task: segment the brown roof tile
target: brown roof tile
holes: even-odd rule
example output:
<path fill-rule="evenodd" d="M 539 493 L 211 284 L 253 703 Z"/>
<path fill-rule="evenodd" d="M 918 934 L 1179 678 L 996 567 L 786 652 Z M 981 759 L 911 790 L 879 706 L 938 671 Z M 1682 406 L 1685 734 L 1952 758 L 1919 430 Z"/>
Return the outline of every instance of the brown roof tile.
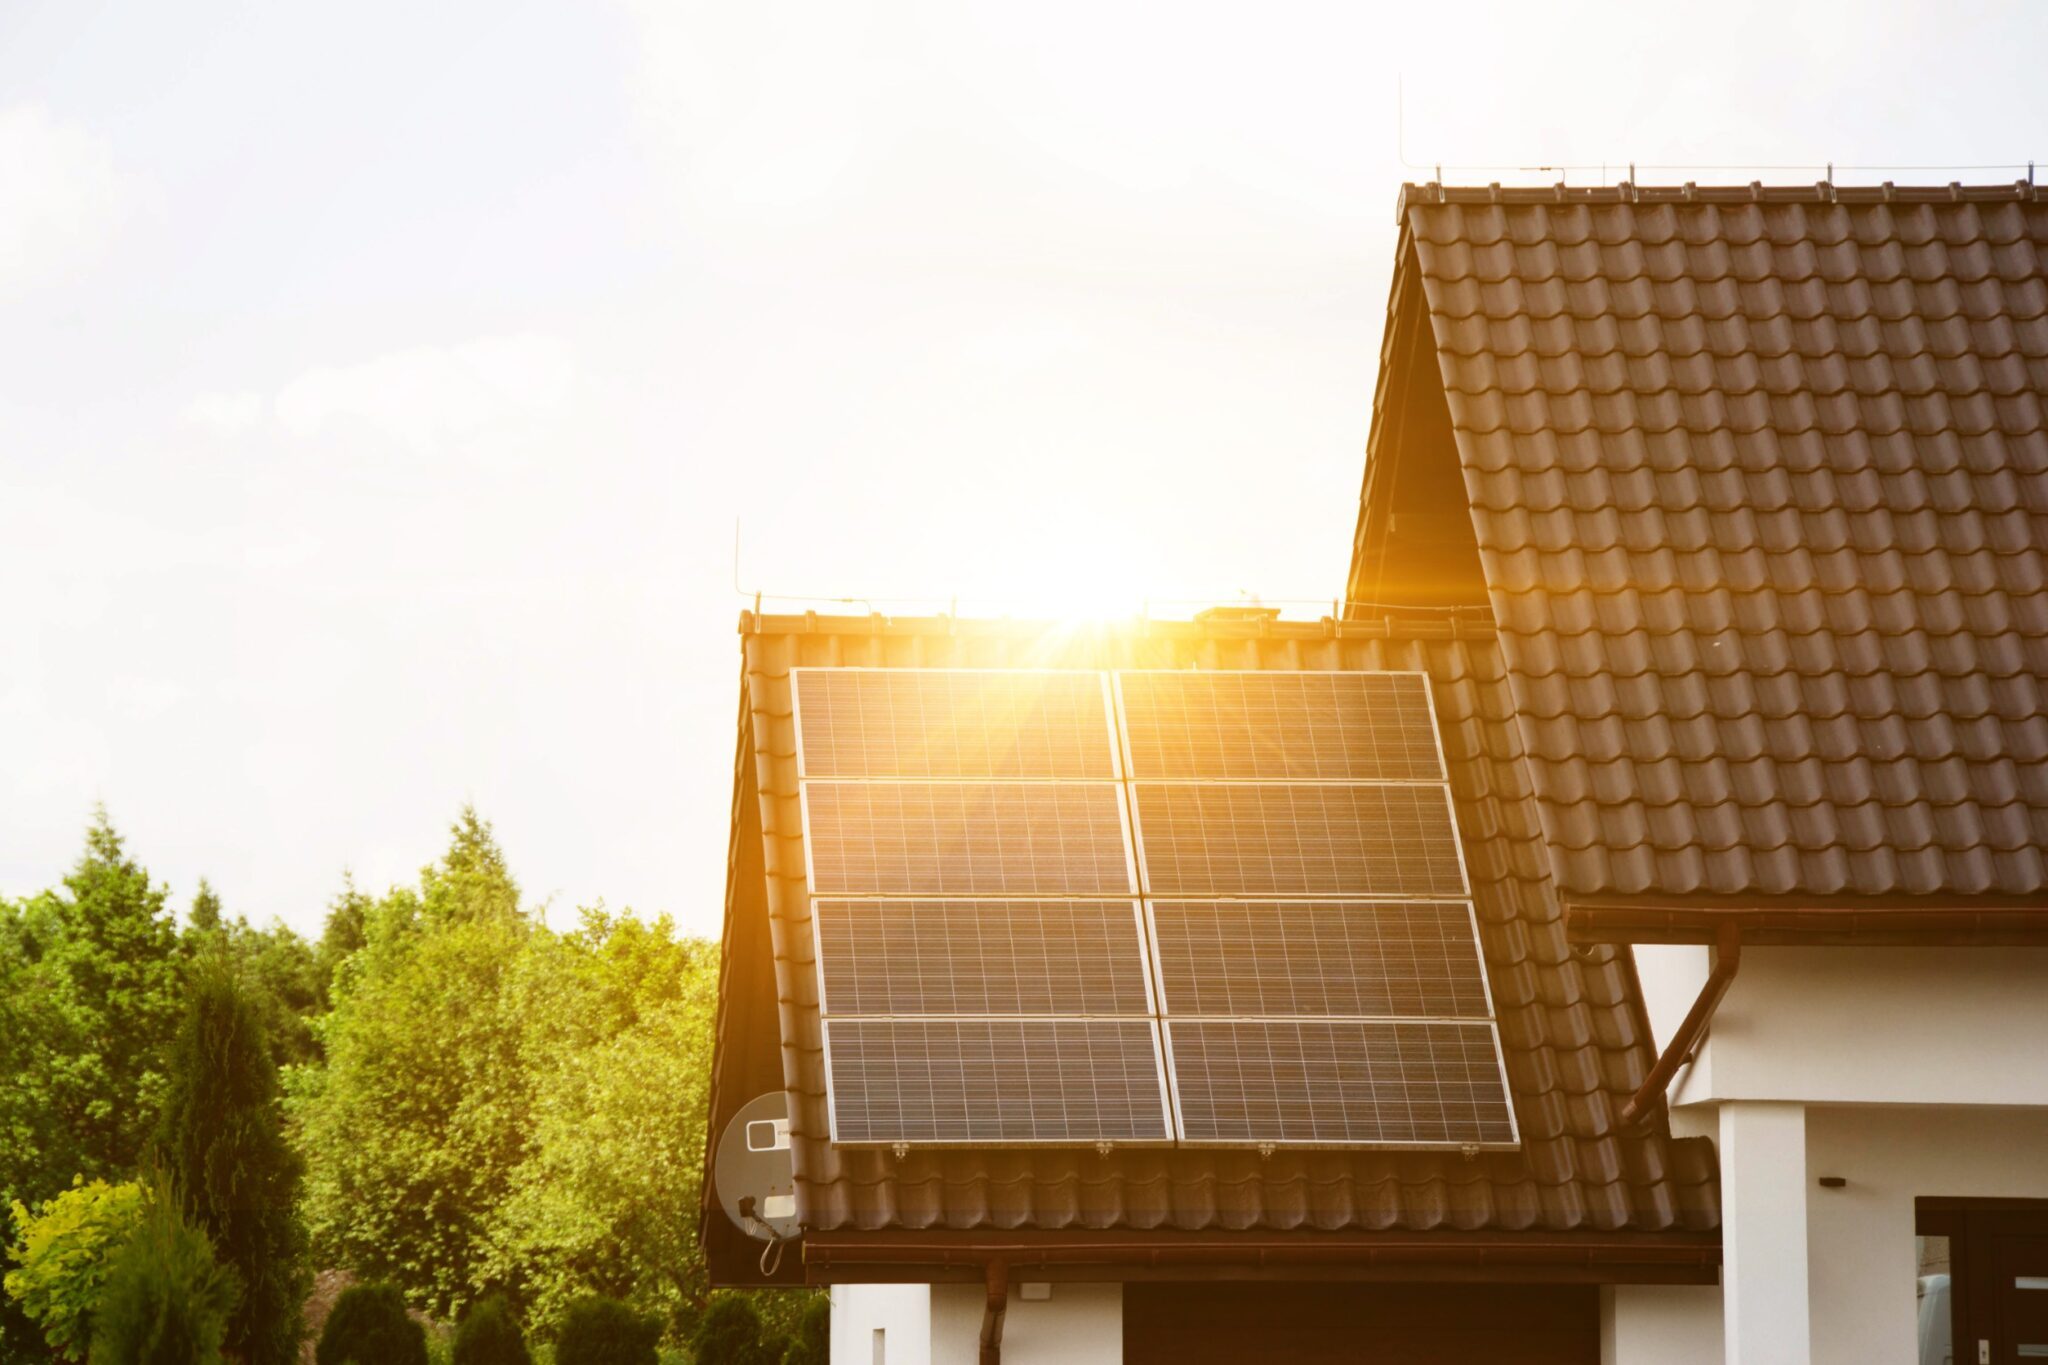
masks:
<path fill-rule="evenodd" d="M 1406 190 L 1402 266 L 1417 275 L 1557 884 L 1568 897 L 1628 894 L 2048 894 L 2048 780 L 2035 771 L 2048 746 L 2048 426 L 2040 394 L 2048 387 L 2048 208 L 2026 185 L 1921 189 Z"/>
<path fill-rule="evenodd" d="M 807 1226 L 817 1232 L 890 1229 L 1128 1229 L 1312 1231 L 1709 1232 L 1719 1224 L 1713 1151 L 1705 1140 L 1674 1141 L 1664 1127 L 1622 1133 L 1616 1115 L 1654 1059 L 1626 951 L 1567 946 L 1501 655 L 1490 628 L 1434 623 L 1151 624 L 1126 632 L 1063 633 L 1048 628 L 936 620 L 748 616 L 743 623 L 748 718 L 738 786 L 757 791 L 765 866 L 752 874 L 735 862 L 728 942 L 756 915 L 768 923 L 782 1042 L 780 1072 L 731 1065 L 719 1070 L 713 1118 L 761 1090 L 786 1088 L 792 1098 L 800 1207 Z M 815 972 L 798 821 L 789 674 L 794 666 L 848 664 L 889 667 L 1012 666 L 1427 670 L 1433 686 L 1524 1146 L 1519 1152 L 1277 1151 L 1162 1150 L 914 1149 L 905 1156 L 827 1143 Z M 727 991 L 746 980 L 746 963 L 727 962 Z M 721 1058 L 742 1048 L 721 1032 Z"/>

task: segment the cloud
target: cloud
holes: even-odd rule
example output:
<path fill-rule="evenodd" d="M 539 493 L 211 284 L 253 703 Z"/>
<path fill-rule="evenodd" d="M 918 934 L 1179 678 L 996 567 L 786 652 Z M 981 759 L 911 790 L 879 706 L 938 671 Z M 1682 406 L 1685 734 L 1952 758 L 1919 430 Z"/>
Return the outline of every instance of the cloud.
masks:
<path fill-rule="evenodd" d="M 184 408 L 183 417 L 189 423 L 228 435 L 239 434 L 253 429 L 261 423 L 266 413 L 267 404 L 263 394 L 250 392 L 201 393 Z"/>
<path fill-rule="evenodd" d="M 451 346 L 416 346 L 358 362 L 314 367 L 282 386 L 272 397 L 249 391 L 211 392 L 194 397 L 182 413 L 188 422 L 228 436 L 251 431 L 272 417 L 287 434 L 307 439 L 327 433 L 369 432 L 420 454 L 433 454 L 556 418 L 567 410 L 576 385 L 576 362 L 568 346 L 556 337 L 530 332 L 479 338 Z"/>
<path fill-rule="evenodd" d="M 133 203 L 129 187 L 115 165 L 109 144 L 84 130 L 55 121 L 43 107 L 30 105 L 0 110 L 0 294 L 50 284 L 69 275 L 104 249 Z"/>

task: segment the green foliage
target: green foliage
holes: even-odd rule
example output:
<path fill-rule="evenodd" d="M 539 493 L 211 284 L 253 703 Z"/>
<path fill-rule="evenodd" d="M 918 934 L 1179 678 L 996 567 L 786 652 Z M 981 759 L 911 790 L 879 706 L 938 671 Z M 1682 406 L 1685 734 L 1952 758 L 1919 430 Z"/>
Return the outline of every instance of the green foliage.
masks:
<path fill-rule="evenodd" d="M 166 909 L 167 892 L 126 855 L 121 839 L 101 810 L 87 832 L 85 852 L 60 891 L 45 892 L 20 903 L 0 903 L 0 1198 L 38 1200 L 67 1189 L 74 1176 L 115 1179 L 132 1169 L 158 1113 L 165 1086 L 164 1051 L 178 1012 L 177 930 Z"/>
<path fill-rule="evenodd" d="M 830 1365 L 830 1299 L 821 1294 L 810 1301 L 799 1318 L 788 1349 L 782 1358 L 782 1365 Z"/>
<path fill-rule="evenodd" d="M 280 1133 L 276 1075 L 253 991 L 242 984 L 232 962 L 214 958 L 195 967 L 186 1015 L 173 1049 L 171 1089 L 159 1137 L 162 1154 L 221 1258 L 235 1269 L 243 1289 L 229 1327 L 227 1346 L 246 1365 L 289 1365 L 296 1358 L 301 1331 L 301 1308 L 310 1284 L 306 1232 L 296 1209 L 303 1167 Z"/>
<path fill-rule="evenodd" d="M 424 1328 L 408 1316 L 404 1297 L 396 1286 L 386 1283 L 356 1285 L 341 1294 L 327 1320 L 316 1349 L 316 1365 L 426 1365 L 428 1354 Z"/>
<path fill-rule="evenodd" d="M 485 824 L 465 810 L 443 863 L 425 870 L 420 891 L 396 890 L 365 913 L 365 943 L 348 957 L 334 984 L 334 1012 L 320 1026 L 328 1057 L 324 1070 L 289 1077 L 287 1103 L 309 1162 L 306 1215 L 322 1257 L 392 1283 L 442 1317 L 489 1281 L 482 1272 L 488 1222 L 505 1198 L 512 1172 L 530 1151 L 532 1075 L 521 1054 L 525 1035 L 558 1022 L 522 1019 L 505 986 L 537 930 L 517 910 L 517 893 Z"/>
<path fill-rule="evenodd" d="M 94 1365 L 218 1365 L 230 1315 L 239 1294 L 234 1271 L 218 1262 L 203 1230 L 185 1218 L 168 1177 L 158 1176 L 149 1190 L 138 1226 L 113 1258 L 94 1316 L 90 1358 Z"/>
<path fill-rule="evenodd" d="M 690 1344 L 696 1365 L 776 1365 L 782 1354 L 779 1346 L 765 1341 L 762 1318 L 754 1305 L 747 1297 L 730 1294 L 714 1296 L 691 1338 Z"/>
<path fill-rule="evenodd" d="M 579 932 L 530 946 L 521 969 L 507 985 L 531 1029 L 523 1051 L 533 1069 L 531 1153 L 509 1175 L 506 1198 L 491 1220 L 486 1274 L 520 1288 L 537 1321 L 556 1322 L 574 1297 L 594 1291 L 626 1299 L 635 1307 L 686 1327 L 703 1305 L 707 1287 L 695 1236 L 716 984 L 716 955 L 708 944 L 676 939 L 666 918 L 651 925 L 590 911 Z"/>
<path fill-rule="evenodd" d="M 136 1182 L 112 1186 L 103 1181 L 84 1182 L 30 1211 L 17 1201 L 10 1209 L 19 1240 L 7 1249 L 17 1268 L 4 1275 L 4 1290 L 40 1328 L 50 1348 L 62 1359 L 83 1360 L 91 1340 L 91 1321 L 114 1256 L 140 1226 L 143 1215 L 143 1190 Z"/>
<path fill-rule="evenodd" d="M 229 962 L 250 988 L 250 1000 L 260 1017 L 276 1065 L 306 1064 L 319 1058 L 314 1019 L 326 1009 L 325 974 L 314 948 L 279 920 L 262 929 L 253 928 L 245 917 L 226 918 L 218 893 L 202 878 L 190 909 L 181 949 L 188 961 L 196 965 L 217 961 Z"/>
<path fill-rule="evenodd" d="M 567 1307 L 555 1344 L 555 1365 L 658 1365 L 657 1346 L 663 1329 L 660 1319 L 640 1314 L 616 1299 L 592 1296 L 576 1300 Z"/>
<path fill-rule="evenodd" d="M 463 1318 L 455 1334 L 452 1355 L 452 1365 L 532 1365 L 532 1358 L 510 1305 L 502 1295 L 492 1295 L 474 1304 Z"/>

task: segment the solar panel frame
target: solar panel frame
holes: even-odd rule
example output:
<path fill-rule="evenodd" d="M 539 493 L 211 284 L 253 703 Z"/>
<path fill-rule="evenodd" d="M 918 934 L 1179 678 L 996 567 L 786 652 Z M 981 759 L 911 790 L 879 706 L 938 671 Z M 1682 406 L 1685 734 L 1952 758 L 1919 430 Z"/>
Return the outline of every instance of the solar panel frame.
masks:
<path fill-rule="evenodd" d="M 1519 1130 L 1493 1006 L 1490 977 L 1470 898 L 1471 881 L 1448 777 L 1449 769 L 1427 675 L 1416 671 L 1373 671 L 1372 675 L 1414 681 L 1435 753 L 1435 773 L 1421 776 L 1414 768 L 1417 759 L 1411 736 L 1406 761 L 1407 774 L 1304 778 L 1291 773 L 1147 776 L 1134 755 L 1124 676 L 1280 678 L 1357 677 L 1356 670 L 1308 670 L 1298 674 L 1259 670 L 1160 670 L 812 668 L 791 669 L 791 708 L 796 737 L 800 819 L 824 1055 L 827 1111 L 833 1143 L 887 1147 L 902 1145 L 956 1147 L 1075 1146 L 1107 1141 L 1118 1145 L 1422 1150 L 1433 1148 L 1511 1150 L 1520 1147 Z M 1461 907 L 1465 913 L 1485 1017 L 1388 1015 L 1175 1013 L 1171 1006 L 1155 906 L 1189 904 L 1357 907 L 1362 914 L 1399 905 Z M 1148 1013 L 941 1013 L 920 1011 L 882 1015 L 834 1012 L 828 997 L 824 916 L 838 912 L 824 907 L 877 906 L 1064 905 L 1130 903 Z M 1468 1043 L 1481 1029 L 1493 1059 L 1492 1075 L 1507 1126 L 1505 1138 L 1494 1130 L 1475 1143 L 1466 1134 L 1430 1142 L 1410 1136 L 1377 1139 L 1245 1133 L 1190 1138 L 1173 1046 L 1173 1029 L 1267 1030 L 1261 1037 L 1271 1040 L 1274 1029 L 1293 1029 L 1298 1040 L 1317 1029 L 1362 1040 L 1330 1064 L 1370 1061 L 1370 1041 L 1376 1036 L 1396 1038 L 1431 1025 L 1463 1030 L 1464 1076 L 1483 1060 Z M 811 799 L 814 787 L 1113 787 L 1125 862 L 1125 887 L 1047 887 L 1025 891 L 951 888 L 843 890 L 819 887 Z M 1226 890 L 1155 887 L 1147 859 L 1141 810 L 1141 788 L 1170 787 L 1204 788 L 1308 788 L 1385 789 L 1390 800 L 1397 789 L 1407 800 L 1430 788 L 1441 800 L 1450 851 L 1456 865 L 1457 889 L 1337 891 L 1307 887 L 1297 890 Z M 1033 775 L 918 772 L 913 775 L 818 773 L 805 752 L 802 703 L 803 674 L 822 673 L 949 674 L 994 678 L 1040 674 L 1070 677 L 1095 675 L 1103 698 L 1109 775 L 1081 778 L 1055 773 Z M 1096 1026 L 1126 1038 L 1148 1037 L 1162 1125 L 1157 1136 L 1069 1130 L 1043 1137 L 985 1130 L 980 1135 L 942 1132 L 939 1090 L 950 1084 L 968 1085 L 967 1060 L 930 1057 L 907 1078 L 933 1091 L 922 1134 L 909 1132 L 918 1124 L 903 1121 L 896 1136 L 866 1128 L 863 1136 L 843 1135 L 833 1030 L 899 1029 L 899 1036 L 936 1037 L 935 1029 L 954 1028 L 957 1041 L 978 1028 L 989 1042 L 977 1065 L 996 1066 L 998 1035 L 1016 1040 L 1009 1063 L 1051 1078 L 1056 1089 L 1083 1078 L 1091 1087 L 1110 1074 L 1086 1057 L 1077 1065 L 1069 1060 L 1059 1039 L 1087 1035 L 1073 1026 Z M 1398 1077 L 1400 1086 L 1440 1082 L 1432 1062 Z M 984 1085 L 998 1115 L 1015 1095 L 1013 1087 Z M 1254 768 L 1265 762 L 1256 751 L 1256 731 L 1250 739 L 1235 740 L 1237 754 L 1248 755 Z M 1259 1102 L 1261 1092 L 1253 1085 L 1235 1096 L 1241 1108 Z M 1310 1099 L 1318 1095 L 1314 1073 L 1308 1072 L 1299 1084 Z M 954 731 L 947 752 L 955 760 L 968 749 Z M 1294 724 L 1308 731 L 1328 712 L 1328 707 Z M 1275 1070 L 1266 1077 L 1267 1088 L 1278 1095 L 1284 1079 Z M 1358 759 L 1347 750 L 1343 762 L 1347 773 L 1359 772 Z M 1042 1035 L 1049 1054 L 1034 1054 L 1031 1040 Z M 1240 856 L 1253 845 L 1233 840 L 1232 851 Z M 1351 1126 L 1360 1116 L 1346 1112 L 1341 1122 Z M 1249 701 L 1239 711 L 1257 714 L 1258 706 Z M 871 1102 L 862 1112 L 872 1121 L 874 1110 Z M 1219 734 L 1219 749 L 1233 742 Z M 900 733 L 892 713 L 890 734 Z M 1267 829 L 1284 827 L 1268 820 Z M 1391 831 L 1385 841 L 1397 844 Z"/>
<path fill-rule="evenodd" d="M 1001 779 L 981 780 L 814 779 L 799 784 L 799 804 L 807 889 L 812 896 L 854 899 L 880 897 L 959 899 L 1120 899 L 1139 894 L 1139 871 L 1135 852 L 1130 807 L 1121 782 L 1054 782 Z M 839 885 L 821 882 L 818 866 L 814 794 L 823 789 L 863 790 L 908 789 L 955 791 L 976 787 L 1015 788 L 1040 793 L 1079 790 L 1111 793 L 1121 840 L 1125 876 L 1122 885 L 1089 884 L 1023 888 L 998 885 L 914 886 Z"/>
<path fill-rule="evenodd" d="M 1236 1018 L 1409 1019 L 1454 1022 L 1492 1021 L 1496 1018 L 1490 980 L 1475 907 L 1471 901 L 1419 899 L 1393 900 L 1340 898 L 1300 899 L 1160 898 L 1144 900 L 1156 1003 L 1162 1020 Z M 1239 910 L 1253 914 L 1268 910 L 1279 912 L 1330 911 L 1370 918 L 1391 911 L 1433 910 L 1459 913 L 1469 937 L 1477 1009 L 1437 1013 L 1407 1012 L 1399 1010 L 1327 1010 L 1260 1008 L 1204 1008 L 1200 998 L 1188 998 L 1184 982 L 1181 989 L 1185 1004 L 1175 1005 L 1176 980 L 1182 973 L 1168 962 L 1168 935 L 1160 929 L 1161 912 L 1173 913 L 1189 910 L 1213 909 L 1220 914 Z M 1292 945 L 1282 942 L 1270 945 L 1285 953 Z"/>
<path fill-rule="evenodd" d="M 954 1148 L 1077 1147 L 1109 1142 L 1117 1146 L 1170 1147 L 1177 1145 L 1179 1129 L 1170 1090 L 1160 1022 L 1156 1016 L 1075 1017 L 1013 1016 L 929 1016 L 912 1019 L 825 1019 L 820 1024 L 830 1141 L 837 1145 L 887 1148 L 899 1145 Z M 849 1114 L 838 1101 L 839 1065 L 846 1049 L 834 1047 L 835 1030 L 843 1040 L 851 1029 L 977 1026 L 1051 1029 L 1073 1033 L 1119 1026 L 1126 1035 L 1134 1025 L 1144 1030 L 1151 1055 L 1151 1085 L 1146 1089 L 1157 1098 L 1159 1134 L 1090 1132 L 1018 1137 L 1014 1135 L 954 1136 L 889 1136 L 872 1131 L 856 1137 L 841 1120 Z M 1071 1074 L 1070 1068 L 1060 1067 L 1060 1076 Z"/>
<path fill-rule="evenodd" d="M 1122 781 L 1124 776 L 1123 747 L 1110 674 L 1101 670 L 1065 669 L 984 669 L 962 668 L 913 669 L 869 666 L 800 666 L 790 669 L 791 716 L 799 781 L 822 779 L 845 781 L 888 780 L 944 781 L 949 780 L 992 780 L 1061 782 L 1076 781 Z M 1091 775 L 930 774 L 926 773 L 855 774 L 814 772 L 806 744 L 802 690 L 806 676 L 826 674 L 883 676 L 893 678 L 909 676 L 959 676 L 979 678 L 1034 677 L 1093 678 L 1099 683 L 1103 710 L 1104 736 L 1108 771 Z"/>
<path fill-rule="evenodd" d="M 1244 899 L 1262 900 L 1309 899 L 1463 900 L 1470 898 L 1470 877 L 1457 824 L 1455 802 L 1446 783 L 1286 782 L 1174 782 L 1129 780 L 1125 784 L 1141 895 L 1148 899 L 1179 900 Z M 1242 791 L 1259 793 L 1262 800 L 1281 790 L 1344 792 L 1382 791 L 1412 795 L 1428 792 L 1441 798 L 1448 843 L 1455 860 L 1456 885 L 1382 888 L 1336 884 L 1295 888 L 1280 886 L 1158 885 L 1154 877 L 1142 797 L 1147 789 L 1184 791 L 1214 797 Z"/>
<path fill-rule="evenodd" d="M 1348 782 L 1428 785 L 1447 782 L 1449 769 L 1427 674 L 1416 670 L 1318 670 L 1126 669 L 1112 673 L 1114 704 L 1121 745 L 1121 768 L 1129 782 Z M 1329 680 L 1334 687 L 1343 685 L 1338 681 L 1383 679 L 1415 686 L 1419 720 L 1427 730 L 1433 763 L 1430 773 L 1405 776 L 1338 774 L 1319 772 L 1249 774 L 1224 772 L 1206 773 L 1173 770 L 1149 771 L 1137 748 L 1141 726 L 1133 723 L 1132 693 L 1143 685 L 1139 680 L 1170 679 L 1176 682 L 1217 682 L 1228 679 L 1244 680 L 1245 685 L 1301 683 Z M 1335 718 L 1341 729 L 1342 715 Z"/>
<path fill-rule="evenodd" d="M 1029 899 L 818 897 L 812 899 L 811 925 L 820 1015 L 826 1019 L 939 1018 L 943 1017 L 1155 1019 L 1158 996 L 1146 916 L 1135 896 L 1092 899 Z M 1111 933 L 1118 909 L 1129 917 L 1128 927 L 1137 956 L 1135 991 L 1143 1009 L 1062 1009 L 1051 1003 L 1058 991 L 1050 988 L 1046 1007 L 1014 1010 L 980 1009 L 865 1009 L 857 1002 L 844 1007 L 834 1003 L 831 960 L 839 954 L 827 946 L 826 917 L 843 911 L 850 917 L 866 913 L 885 915 L 898 911 L 970 914 L 974 910 L 1022 911 L 1035 908 L 1042 912 L 1086 908 L 1103 910 Z"/>
<path fill-rule="evenodd" d="M 1175 1131 L 1181 1147 L 1242 1149 L 1248 1147 L 1303 1150 L 1442 1150 L 1513 1151 L 1522 1148 L 1515 1106 L 1496 1020 L 1423 1020 L 1403 1018 L 1328 1018 L 1284 1016 L 1280 1017 L 1189 1018 L 1161 1019 L 1161 1034 Z M 1292 1028 L 1299 1034 L 1308 1029 L 1356 1028 L 1364 1033 L 1377 1029 L 1396 1034 L 1403 1030 L 1459 1030 L 1466 1035 L 1484 1029 L 1506 1124 L 1506 1135 L 1365 1138 L 1293 1137 L 1278 1133 L 1190 1136 L 1181 1066 L 1175 1043 L 1176 1030 L 1185 1029 L 1182 1038 L 1191 1038 L 1196 1030 L 1219 1028 Z M 1269 1065 L 1264 1074 L 1274 1076 L 1277 1095 L 1279 1067 Z"/>

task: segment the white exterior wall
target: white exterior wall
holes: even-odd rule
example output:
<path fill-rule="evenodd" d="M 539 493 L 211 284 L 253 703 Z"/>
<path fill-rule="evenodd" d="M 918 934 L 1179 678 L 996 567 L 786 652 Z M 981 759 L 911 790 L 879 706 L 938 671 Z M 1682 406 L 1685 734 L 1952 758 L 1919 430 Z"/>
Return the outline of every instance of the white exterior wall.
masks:
<path fill-rule="evenodd" d="M 1812 1332 L 1814 1365 L 1916 1365 L 1915 1197 L 2048 1198 L 2048 1109 L 1843 1108 L 1809 1109 L 1807 1166 L 1810 1176 L 1839 1176 L 1848 1182 L 1842 1189 L 1821 1189 L 1810 1181 L 1806 1208 L 1812 1294 Z M 1975 1360 L 1975 1347 L 1957 1342 L 1956 1360 Z"/>
<path fill-rule="evenodd" d="M 832 1365 L 935 1365 L 932 1349 L 933 1286 L 922 1284 L 839 1284 L 830 1289 L 831 1307 L 830 1347 Z"/>
<path fill-rule="evenodd" d="M 2048 1198 L 2048 949 L 1744 948 L 1739 974 L 1715 1016 L 1697 1064 L 1681 1073 L 1671 1095 L 1673 1132 L 1715 1136 L 1722 1160 L 1725 1293 L 1621 1287 L 1603 1299 L 1603 1359 L 1610 1365 L 1690 1365 L 1707 1360 L 1827 1365 L 1916 1365 L 1914 1203 L 1916 1197 Z M 1704 947 L 1638 947 L 1635 951 L 1652 1030 L 1660 1047 L 1667 1043 L 1707 977 L 1711 954 Z M 1697 1294 L 1727 1323 L 1725 1333 L 1707 1331 Z M 1791 1312 L 1783 1290 L 1804 1282 L 1804 1315 Z M 1823 1190 L 1817 1180 L 1839 1175 L 1847 1185 Z M 1975 1359 L 1974 1349 L 1959 1341 L 1956 1359 Z"/>
<path fill-rule="evenodd" d="M 1038 1288 L 1049 1292 L 1045 1298 L 1023 1298 L 1024 1284 L 1011 1283 L 1001 1346 L 1003 1365 L 1120 1365 L 1122 1358 L 1122 1288 L 1121 1284 L 1055 1283 Z M 931 1365 L 977 1365 L 986 1291 L 980 1284 L 941 1284 L 931 1287 Z"/>
<path fill-rule="evenodd" d="M 1724 1358 L 1721 1291 L 1715 1286 L 1618 1285 L 1603 1289 L 1601 1300 L 1601 1365 L 1719 1365 Z"/>

